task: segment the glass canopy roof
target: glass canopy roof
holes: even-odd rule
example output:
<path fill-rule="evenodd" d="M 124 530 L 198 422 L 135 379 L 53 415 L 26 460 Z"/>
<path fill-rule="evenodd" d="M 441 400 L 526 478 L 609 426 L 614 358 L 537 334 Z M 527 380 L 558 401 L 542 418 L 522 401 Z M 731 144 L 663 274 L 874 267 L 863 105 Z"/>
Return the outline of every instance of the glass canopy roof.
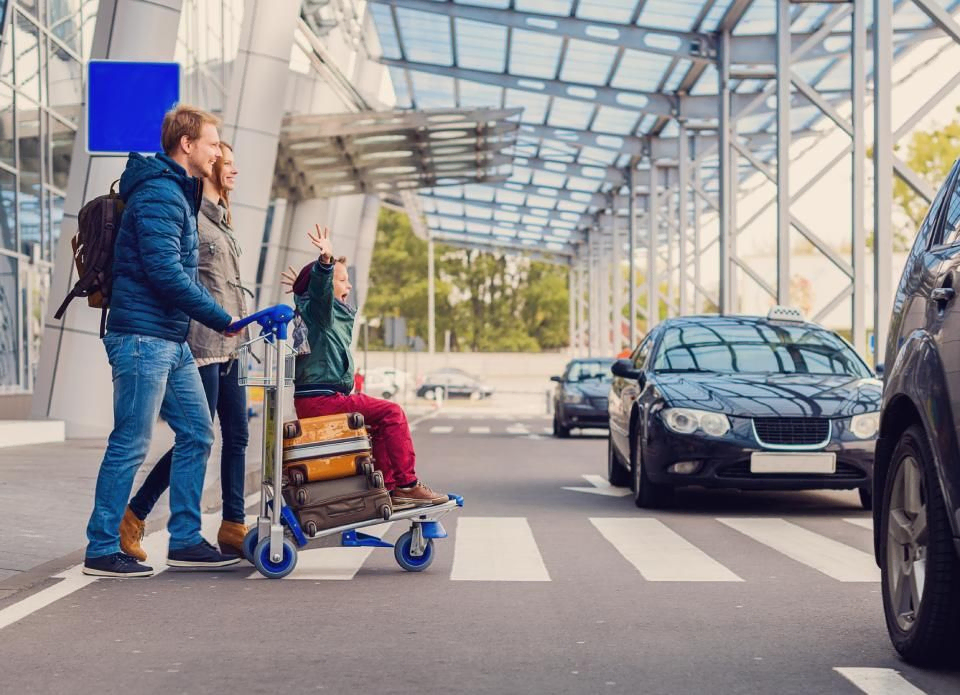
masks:
<path fill-rule="evenodd" d="M 484 248 L 499 240 L 506 247 L 571 255 L 599 213 L 611 208 L 613 194 L 626 191 L 626 170 L 648 151 L 645 136 L 659 137 L 665 145 L 679 134 L 677 115 L 709 140 L 718 110 L 717 33 L 730 32 L 733 111 L 772 90 L 776 0 L 369 0 L 382 48 L 382 62 L 389 66 L 399 108 L 521 108 L 512 176 L 501 183 L 440 186 L 420 191 L 428 225 L 438 239 L 474 240 Z M 818 2 L 791 6 L 793 45 L 819 32 L 815 47 L 793 63 L 793 72 L 835 107 L 849 103 L 851 4 Z M 775 103 L 770 97 L 736 123 L 737 136 L 748 141 L 758 163 L 775 164 Z M 936 31 L 928 17 L 908 0 L 894 1 L 894 50 L 898 55 Z M 790 115 L 794 138 L 822 131 L 823 111 L 797 93 Z M 717 156 L 699 153 L 705 192 L 717 192 Z M 741 158 L 741 179 L 757 172 Z M 941 0 L 940 4 L 952 11 L 960 0 Z"/>

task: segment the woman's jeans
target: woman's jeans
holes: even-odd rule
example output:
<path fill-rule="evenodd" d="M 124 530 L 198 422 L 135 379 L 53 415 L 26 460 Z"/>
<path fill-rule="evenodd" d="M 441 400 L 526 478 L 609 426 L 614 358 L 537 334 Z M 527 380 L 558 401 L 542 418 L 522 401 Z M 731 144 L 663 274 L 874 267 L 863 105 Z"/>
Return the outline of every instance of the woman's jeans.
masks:
<path fill-rule="evenodd" d="M 158 415 L 162 416 L 176 434 L 174 450 L 166 457 L 163 488 L 168 487 L 172 470 L 173 482 L 170 493 L 169 546 L 172 551 L 200 543 L 200 503 L 205 467 L 213 440 L 213 432 L 210 413 L 204 402 L 203 386 L 187 342 L 177 343 L 150 336 L 110 332 L 102 339 L 112 368 L 114 424 L 97 478 L 94 508 L 87 529 L 87 558 L 102 557 L 119 552 L 119 526 L 136 472 L 146 457 Z"/>
<path fill-rule="evenodd" d="M 248 419 L 246 389 L 238 383 L 238 360 L 202 366 L 199 371 L 212 417 L 215 412 L 219 417 L 222 439 L 221 468 L 221 479 L 223 506 L 223 520 L 242 524 L 245 520 L 244 496 L 245 456 L 248 440 Z M 158 461 L 129 505 L 138 518 L 145 519 L 169 484 L 172 455 L 171 449 Z"/>

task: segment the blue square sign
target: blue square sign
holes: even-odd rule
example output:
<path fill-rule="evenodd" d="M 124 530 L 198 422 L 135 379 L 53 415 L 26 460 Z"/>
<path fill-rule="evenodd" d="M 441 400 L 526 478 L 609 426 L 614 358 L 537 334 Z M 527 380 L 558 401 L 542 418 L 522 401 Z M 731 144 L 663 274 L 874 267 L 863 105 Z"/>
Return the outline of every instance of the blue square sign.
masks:
<path fill-rule="evenodd" d="M 87 152 L 94 153 L 160 152 L 160 132 L 164 115 L 180 100 L 180 65 L 175 63 L 137 62 L 100 60 L 89 62 L 86 113 L 86 136 Z"/>

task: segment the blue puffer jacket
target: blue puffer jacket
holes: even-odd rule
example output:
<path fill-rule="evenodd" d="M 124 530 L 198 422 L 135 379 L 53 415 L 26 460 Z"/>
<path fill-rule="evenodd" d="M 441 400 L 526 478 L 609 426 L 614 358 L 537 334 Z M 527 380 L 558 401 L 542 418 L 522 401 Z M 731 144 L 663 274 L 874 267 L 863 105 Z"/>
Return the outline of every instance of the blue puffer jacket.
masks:
<path fill-rule="evenodd" d="M 115 246 L 113 269 L 113 282 L 107 326 L 108 332 L 146 335 L 176 342 L 186 341 L 190 318 L 220 332 L 230 324 L 231 318 L 198 282 L 198 245 L 197 216 L 200 200 L 200 181 L 188 175 L 185 169 L 164 154 L 148 157 L 132 152 L 121 177 L 119 192 L 125 207 Z"/>

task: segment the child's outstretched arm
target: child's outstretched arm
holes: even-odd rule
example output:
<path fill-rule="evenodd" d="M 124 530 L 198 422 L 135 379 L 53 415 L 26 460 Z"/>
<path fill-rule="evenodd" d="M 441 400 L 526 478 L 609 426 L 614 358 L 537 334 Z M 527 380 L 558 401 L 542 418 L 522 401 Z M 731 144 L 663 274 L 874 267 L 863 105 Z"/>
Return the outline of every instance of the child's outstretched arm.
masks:
<path fill-rule="evenodd" d="M 329 326 L 332 322 L 334 302 L 333 283 L 334 262 L 332 244 L 329 238 L 329 228 L 316 226 L 316 235 L 308 231 L 308 237 L 313 245 L 319 250 L 318 260 L 299 273 L 291 266 L 281 274 L 281 284 L 287 287 L 287 293 L 295 293 L 298 307 L 305 320 L 324 326 Z"/>

